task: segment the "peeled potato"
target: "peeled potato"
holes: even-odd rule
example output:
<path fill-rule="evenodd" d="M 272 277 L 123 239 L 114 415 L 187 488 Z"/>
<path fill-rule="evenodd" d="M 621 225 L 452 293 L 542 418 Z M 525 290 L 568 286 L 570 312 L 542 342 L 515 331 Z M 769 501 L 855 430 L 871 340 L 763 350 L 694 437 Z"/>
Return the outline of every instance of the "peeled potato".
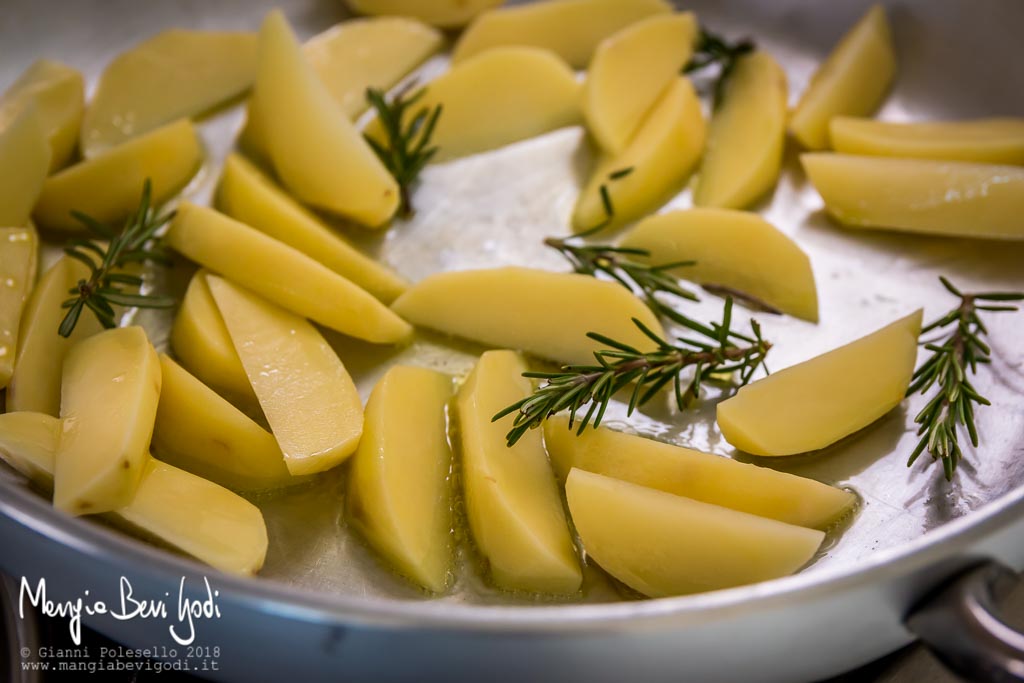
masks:
<path fill-rule="evenodd" d="M 53 172 L 64 166 L 73 155 L 78 141 L 80 126 L 83 114 L 84 85 L 81 73 L 63 63 L 42 59 L 33 63 L 0 97 L 0 131 L 6 129 L 30 104 L 35 106 L 40 127 L 50 146 L 49 171 Z"/>
<path fill-rule="evenodd" d="M 712 117 L 704 156 L 694 193 L 694 205 L 741 209 L 752 203 L 773 187 L 779 175 L 785 139 L 787 116 L 787 84 L 785 72 L 769 54 L 759 51 L 742 57 L 736 62 Z"/>
<path fill-rule="evenodd" d="M 897 123 L 850 117 L 834 117 L 830 124 L 831 147 L 840 153 L 876 156 L 929 159 L 986 163 L 1024 165 L 1024 119 L 999 118 L 958 121 Z"/>
<path fill-rule="evenodd" d="M 30 228 L 0 228 L 0 283 L 4 283 L 0 291 L 0 388 L 7 387 L 13 372 L 17 349 L 20 323 L 27 299 L 35 284 L 38 255 L 38 237 L 34 229 Z"/>
<path fill-rule="evenodd" d="M 588 69 L 583 91 L 583 111 L 588 129 L 603 150 L 613 153 L 621 152 L 640 124 L 645 115 L 690 59 L 698 30 L 695 16 L 690 12 L 681 14 L 657 15 L 633 23 L 600 43 Z"/>
<path fill-rule="evenodd" d="M 651 255 L 635 257 L 653 265 L 693 260 L 695 265 L 676 268 L 672 272 L 682 278 L 705 285 L 718 285 L 746 294 L 782 312 L 814 322 L 818 321 L 818 305 L 816 288 L 810 261 L 806 253 L 790 238 L 756 214 L 728 209 L 692 209 L 664 213 L 644 219 L 623 238 L 621 246 L 646 250 Z"/>
<path fill-rule="evenodd" d="M 444 28 L 456 28 L 464 25 L 482 12 L 501 5 L 504 0 L 346 0 L 350 7 L 358 13 L 373 15 L 394 15 L 412 17 L 432 25 Z"/>
<path fill-rule="evenodd" d="M 452 59 L 457 63 L 494 47 L 517 45 L 533 46 L 552 50 L 577 69 L 586 68 L 598 43 L 626 26 L 649 16 L 669 13 L 672 5 L 662 0 L 552 0 L 492 10 L 483 13 L 464 31 L 455 47 Z"/>
<path fill-rule="evenodd" d="M 21 114 L 0 131 L 0 227 L 20 227 L 26 225 L 33 207 L 42 193 L 50 163 L 51 153 L 34 104 L 30 104 L 22 110 Z"/>
<path fill-rule="evenodd" d="M 717 420 L 723 436 L 733 446 L 748 453 L 765 456 L 784 456 L 821 449 L 869 425 L 890 411 L 903 400 L 914 369 L 923 312 L 919 311 L 886 326 L 875 332 L 824 354 L 772 374 L 740 389 L 738 394 L 717 405 Z"/>
<path fill-rule="evenodd" d="M 606 184 L 614 209 L 614 215 L 606 227 L 610 229 L 621 226 L 654 211 L 680 190 L 702 154 L 705 138 L 705 123 L 699 100 L 689 80 L 680 76 L 669 86 L 643 120 L 639 128 L 620 154 L 603 154 L 577 201 L 572 220 L 575 232 L 584 232 L 604 222 L 607 217 L 600 190 Z M 633 170 L 623 177 L 612 177 L 628 169 Z"/>
<path fill-rule="evenodd" d="M 864 16 L 840 41 L 812 78 L 790 118 L 789 130 L 799 143 L 809 149 L 825 149 L 829 143 L 829 122 L 836 116 L 866 116 L 872 114 L 883 100 L 895 76 L 896 63 L 889 25 L 884 8 L 875 4 Z"/>
<path fill-rule="evenodd" d="M 1024 168 L 966 162 L 887 158 L 824 153 L 802 154 L 801 161 L 810 181 L 821 195 L 828 213 L 843 224 L 856 227 L 888 229 L 908 232 L 990 239 L 1024 240 Z"/>

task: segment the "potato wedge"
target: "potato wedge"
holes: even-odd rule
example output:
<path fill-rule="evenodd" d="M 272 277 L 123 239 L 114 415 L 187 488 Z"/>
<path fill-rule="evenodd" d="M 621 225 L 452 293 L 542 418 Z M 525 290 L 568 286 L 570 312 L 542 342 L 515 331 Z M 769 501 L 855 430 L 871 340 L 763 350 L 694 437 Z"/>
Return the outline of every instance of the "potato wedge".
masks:
<path fill-rule="evenodd" d="M 296 249 L 321 263 L 365 290 L 388 305 L 407 288 L 408 283 L 392 270 L 361 252 L 288 195 L 252 164 L 239 155 L 231 154 L 225 162 L 217 193 L 216 203 L 218 208 L 226 214 Z"/>
<path fill-rule="evenodd" d="M 842 224 L 855 227 L 888 229 L 907 232 L 989 239 L 1024 240 L 1024 221 L 1019 220 L 1024 213 L 1024 168 L 965 162 L 888 158 L 822 153 L 801 155 L 801 161 L 810 181 L 822 196 L 827 212 Z"/>
<path fill-rule="evenodd" d="M 279 9 L 267 14 L 260 31 L 257 81 L 250 106 L 257 109 L 264 123 L 267 148 L 274 167 L 285 186 L 300 200 L 372 227 L 382 226 L 391 218 L 398 206 L 399 194 L 396 182 L 361 135 L 349 121 L 306 60 L 288 22 Z"/>
<path fill-rule="evenodd" d="M 537 431 L 528 431 L 513 447 L 507 447 L 505 436 L 511 426 L 512 415 L 492 423 L 492 416 L 509 405 L 529 395 L 532 390 L 531 381 L 521 376 L 527 366 L 513 351 L 497 350 L 484 353 L 458 393 L 457 406 L 461 442 L 462 474 L 468 520 L 475 544 L 488 563 L 494 583 L 502 588 L 535 592 L 572 593 L 579 589 L 582 576 L 552 472 Z"/>
<path fill-rule="evenodd" d="M 109 63 L 100 76 L 94 95 L 85 112 L 81 132 L 81 149 L 84 157 L 91 158 L 130 139 L 184 117 L 196 117 L 240 95 L 251 87 L 256 73 L 256 36 L 252 33 L 170 29 L 159 33 L 120 54 Z"/>
<path fill-rule="evenodd" d="M 432 275 L 412 287 L 393 304 L 393 309 L 414 324 L 495 347 L 507 346 L 563 363 L 593 363 L 593 352 L 603 346 L 585 336 L 589 332 L 596 332 L 642 349 L 653 348 L 653 343 L 630 320 L 635 317 L 659 335 L 663 332 L 658 319 L 643 302 L 618 284 L 578 274 L 561 273 L 517 267 L 447 272 Z"/>
<path fill-rule="evenodd" d="M 160 357 L 162 385 L 152 438 L 152 452 L 162 460 L 226 487 L 240 491 L 266 490 L 289 485 L 296 481 L 287 469 L 282 452 L 273 436 L 163 353 Z"/>
<path fill-rule="evenodd" d="M 443 28 L 457 28 L 463 26 L 482 12 L 501 5 L 504 0 L 347 0 L 347 4 L 356 12 L 372 15 L 392 15 L 415 18 L 426 23 Z"/>
<path fill-rule="evenodd" d="M 0 291 L 0 389 L 6 387 L 10 381 L 14 368 L 21 317 L 29 295 L 35 285 L 38 256 L 38 237 L 34 228 L 0 228 L 0 280 L 4 285 Z"/>
<path fill-rule="evenodd" d="M 813 558 L 824 538 L 824 532 L 793 525 L 698 501 L 574 468 L 567 478 L 566 491 L 571 516 L 586 553 L 610 574 L 630 587 L 651 598 L 689 594 L 744 585 L 786 576 L 796 572 Z"/>
<path fill-rule="evenodd" d="M 784 456 L 821 449 L 871 424 L 897 406 L 903 399 L 914 369 L 923 312 L 919 310 L 870 334 L 831 351 L 772 374 L 740 389 L 738 394 L 717 405 L 717 421 L 722 434 L 729 443 L 742 451 L 761 456 Z"/>
<path fill-rule="evenodd" d="M 154 538 L 224 572 L 246 575 L 255 573 L 263 564 L 268 544 L 266 527 L 259 508 L 231 491 L 147 455 L 138 487 L 132 502 L 104 516 L 116 525 L 125 526 L 145 537 Z M 36 485 L 45 490 L 53 489 L 55 455 L 61 429 L 61 420 L 41 413 L 18 412 L 0 415 L 0 458 L 32 480 Z"/>
<path fill-rule="evenodd" d="M 374 388 L 366 405 L 364 433 L 353 459 L 349 476 L 346 509 L 349 521 L 399 572 L 430 591 L 443 592 L 449 583 L 453 558 L 451 480 L 452 455 L 447 436 L 447 405 L 453 394 L 452 377 L 432 370 L 406 366 L 392 366 Z"/>
<path fill-rule="evenodd" d="M 29 103 L 18 117 L 0 131 L 0 227 L 18 227 L 26 225 L 33 208 L 42 192 L 50 164 L 50 147 L 43 132 L 35 104 Z"/>
<path fill-rule="evenodd" d="M 455 46 L 452 58 L 454 63 L 458 63 L 486 50 L 496 47 L 515 45 L 533 46 L 550 50 L 558 54 L 576 69 L 586 68 L 599 43 L 630 24 L 652 15 L 669 13 L 672 5 L 662 0 L 553 0 L 487 11 L 480 15 L 463 33 Z"/>
<path fill-rule="evenodd" d="M 974 162 L 981 163 L 1024 165 L 1024 118 L 1001 118 L 955 121 L 898 123 L 851 117 L 833 117 L 830 123 L 830 140 L 833 149 L 845 154 Z"/>
<path fill-rule="evenodd" d="M 459 65 L 426 85 L 425 93 L 414 110 L 442 105 L 443 113 L 438 120 L 431 141 L 439 149 L 433 161 L 444 161 L 498 148 L 560 128 L 581 123 L 580 88 L 571 69 L 553 53 L 532 47 L 508 47 L 491 50 Z M 387 142 L 378 118 L 367 125 L 366 134 L 380 142 Z"/>
<path fill-rule="evenodd" d="M 136 209 L 146 178 L 151 181 L 153 206 L 162 204 L 179 192 L 198 171 L 203 159 L 203 150 L 195 129 L 188 120 L 183 119 L 152 131 L 87 160 L 69 167 L 46 179 L 33 213 L 34 220 L 40 227 L 71 232 L 85 232 L 85 227 L 71 215 L 71 211 L 80 211 L 103 223 L 118 224 Z"/>
<path fill-rule="evenodd" d="M 718 285 L 747 295 L 782 312 L 813 322 L 818 322 L 818 305 L 816 287 L 809 257 L 793 240 L 756 214 L 737 210 L 701 208 L 668 212 L 644 219 L 623 238 L 621 246 L 647 250 L 651 255 L 637 259 L 652 264 L 670 264 L 692 259 L 696 264 L 671 270 L 681 278 L 705 285 Z"/>
<path fill-rule="evenodd" d="M 139 483 L 148 453 L 161 386 L 160 363 L 142 327 L 132 326 L 107 330 L 79 342 L 69 352 L 63 365 L 61 388 L 61 409 L 62 429 L 56 454 L 54 506 L 71 514 L 93 514 L 121 508 L 131 502 Z"/>
<path fill-rule="evenodd" d="M 164 239 L 169 246 L 190 259 L 247 287 L 276 304 L 344 334 L 376 343 L 393 343 L 403 341 L 411 335 L 412 327 L 360 287 L 297 250 L 214 210 L 183 201 Z"/>
<path fill-rule="evenodd" d="M 840 41 L 812 78 L 789 119 L 789 131 L 804 148 L 816 150 L 827 148 L 829 141 L 829 123 L 833 117 L 845 115 L 854 116 L 870 116 L 882 102 L 895 77 L 896 61 L 889 25 L 884 8 L 875 4 Z"/>
<path fill-rule="evenodd" d="M 343 364 L 318 331 L 307 321 L 221 278 L 210 275 L 206 280 L 272 431 L 284 455 L 285 464 L 292 475 L 311 474 L 329 469 L 343 461 L 356 450 L 363 428 L 363 408 L 358 392 Z"/>
<path fill-rule="evenodd" d="M 714 455 L 600 427 L 586 430 L 577 436 L 578 425 L 569 428 L 567 416 L 555 416 L 544 422 L 544 440 L 556 475 L 563 484 L 571 469 L 575 468 L 700 501 L 799 526 L 825 530 L 851 510 L 858 500 L 853 493 L 806 478 Z"/>
<path fill-rule="evenodd" d="M 80 262 L 65 256 L 59 259 L 39 280 L 29 297 L 21 317 L 14 368 L 6 393 L 6 410 L 11 411 L 33 411 L 55 416 L 59 415 L 61 396 L 61 377 L 64 360 L 69 350 L 78 342 L 100 331 L 102 327 L 95 317 L 88 312 L 83 313 L 69 339 L 56 334 L 66 311 L 61 305 L 69 296 L 68 292 L 81 280 L 88 277 L 88 269 Z"/>
<path fill-rule="evenodd" d="M 681 76 L 669 86 L 645 117 L 639 128 L 621 154 L 602 155 L 577 201 L 572 218 L 573 228 L 577 233 L 589 230 L 608 219 L 600 191 L 601 185 L 606 185 L 614 207 L 614 214 L 607 226 L 608 230 L 620 227 L 657 209 L 681 189 L 703 153 L 706 128 L 699 100 L 689 80 Z M 615 178 L 616 172 L 633 169 L 627 176 Z"/>
<path fill-rule="evenodd" d="M 583 90 L 583 113 L 588 129 L 603 150 L 613 154 L 621 152 L 635 132 L 646 114 L 691 58 L 698 30 L 696 18 L 691 12 L 679 14 L 658 14 L 631 24 L 600 43 L 589 66 Z"/>
<path fill-rule="evenodd" d="M 80 72 L 62 63 L 41 58 L 34 63 L 0 96 L 0 132 L 5 129 L 32 103 L 36 107 L 40 128 L 50 144 L 49 169 L 51 173 L 63 167 L 71 158 L 77 145 L 84 106 L 84 82 Z"/>
<path fill-rule="evenodd" d="M 727 81 L 710 123 L 707 144 L 694 192 L 694 205 L 740 209 L 749 205 L 773 188 L 779 175 L 786 135 L 787 111 L 787 82 L 785 72 L 767 52 L 757 51 L 739 59 Z"/>

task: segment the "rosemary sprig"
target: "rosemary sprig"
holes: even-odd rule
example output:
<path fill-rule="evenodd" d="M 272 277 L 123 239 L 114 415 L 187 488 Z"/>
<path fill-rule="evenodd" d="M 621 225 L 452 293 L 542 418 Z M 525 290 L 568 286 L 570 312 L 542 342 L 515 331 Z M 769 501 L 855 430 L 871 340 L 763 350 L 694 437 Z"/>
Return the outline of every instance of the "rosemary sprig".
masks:
<path fill-rule="evenodd" d="M 432 109 L 423 107 L 406 122 L 406 114 L 425 95 L 426 89 L 421 89 L 410 96 L 409 91 L 416 85 L 414 80 L 402 89 L 388 102 L 382 90 L 368 88 L 366 92 L 367 103 L 375 110 L 387 139 L 385 145 L 368 136 L 364 136 L 368 143 L 399 185 L 400 201 L 398 212 L 403 217 L 410 217 L 414 211 L 411 201 L 411 187 L 425 166 L 438 151 L 438 146 L 430 146 L 431 138 L 443 109 L 440 103 Z"/>
<path fill-rule="evenodd" d="M 71 239 L 63 250 L 67 255 L 84 263 L 91 271 L 88 279 L 80 279 L 76 286 L 67 292 L 73 296 L 62 303 L 62 308 L 68 309 L 57 331 L 63 337 L 70 337 L 84 309 L 88 308 L 105 328 L 117 327 L 113 305 L 146 308 L 166 308 L 174 305 L 174 298 L 141 293 L 142 277 L 121 272 L 129 264 L 151 262 L 169 265 L 170 261 L 161 246 L 154 244 L 155 233 L 173 217 L 173 212 L 160 214 L 151 202 L 151 183 L 146 179 L 138 208 L 127 220 L 120 233 L 84 213 L 73 211 L 72 215 L 100 239 Z"/>
<path fill-rule="evenodd" d="M 716 107 L 720 103 L 725 84 L 733 71 L 739 58 L 753 51 L 756 47 L 754 42 L 749 38 L 745 38 L 733 43 L 729 43 L 722 37 L 709 31 L 705 27 L 701 27 L 698 42 L 694 54 L 688 64 L 684 68 L 683 73 L 688 74 L 702 70 L 714 64 L 718 64 L 720 68 L 713 90 L 713 100 Z"/>
<path fill-rule="evenodd" d="M 921 343 L 932 354 L 914 373 L 907 396 L 919 392 L 924 395 L 935 385 L 936 393 L 915 418 L 920 439 L 908 462 L 909 468 L 926 449 L 935 460 L 941 460 L 946 479 L 950 481 L 963 455 L 959 441 L 960 426 L 966 428 L 971 444 L 976 448 L 979 443 L 973 405 L 990 405 L 989 401 L 978 393 L 967 376 L 976 373 L 978 364 L 989 364 L 991 350 L 981 337 L 989 332 L 979 317 L 979 311 L 996 312 L 1018 311 L 1016 306 L 995 303 L 983 304 L 978 302 L 1024 301 L 1024 292 L 961 293 L 947 278 L 940 277 L 941 284 L 961 301 L 956 307 L 923 328 L 922 335 L 952 328 L 944 337 Z"/>
<path fill-rule="evenodd" d="M 703 380 L 712 374 L 739 372 L 741 385 L 749 382 L 756 369 L 763 364 L 771 344 L 763 339 L 757 321 L 751 321 L 753 336 L 750 345 L 738 347 L 729 340 L 735 335 L 731 328 L 732 300 L 727 298 L 721 323 L 711 323 L 708 340 L 680 338 L 673 344 L 661 337 L 634 317 L 633 322 L 656 346 L 655 351 L 643 352 L 632 346 L 593 332 L 586 336 L 608 347 L 594 352 L 596 364 L 563 366 L 558 372 L 527 372 L 524 376 L 546 381 L 530 395 L 494 415 L 493 422 L 515 412 L 514 424 L 507 435 L 507 445 L 512 446 L 530 429 L 538 427 L 550 416 L 569 410 L 570 428 L 578 422 L 577 434 L 582 433 L 588 425 L 599 426 L 611 400 L 617 392 L 634 383 L 627 410 L 627 415 L 651 399 L 662 388 L 672 382 L 676 404 L 682 409 L 698 396 Z M 693 377 L 684 385 L 680 372 L 689 367 L 693 367 Z M 589 404 L 581 419 L 578 413 Z"/>

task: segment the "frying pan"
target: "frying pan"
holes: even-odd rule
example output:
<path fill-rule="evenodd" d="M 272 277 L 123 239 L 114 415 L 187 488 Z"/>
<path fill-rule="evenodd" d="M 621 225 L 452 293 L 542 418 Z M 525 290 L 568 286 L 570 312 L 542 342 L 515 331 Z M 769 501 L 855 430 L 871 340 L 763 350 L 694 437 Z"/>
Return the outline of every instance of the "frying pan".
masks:
<path fill-rule="evenodd" d="M 467 542 L 460 546 L 458 581 L 449 595 L 429 599 L 390 573 L 345 526 L 342 514 L 344 467 L 296 490 L 259 497 L 272 541 L 265 568 L 257 579 L 230 577 L 95 522 L 58 513 L 15 472 L 0 466 L 0 569 L 33 585 L 42 577 L 53 600 L 100 599 L 116 605 L 123 576 L 136 596 L 166 599 L 174 610 L 179 591 L 197 600 L 206 597 L 205 576 L 216 594 L 219 617 L 197 620 L 194 645 L 212 649 L 188 660 L 202 676 L 226 680 L 277 680 L 286 677 L 373 681 L 402 679 L 808 681 L 849 670 L 921 637 L 962 674 L 998 680 L 1024 676 L 1022 640 L 994 616 L 994 598 L 1024 561 L 1024 314 L 992 317 L 993 366 L 982 369 L 976 385 L 994 404 L 978 413 L 982 444 L 969 452 L 952 484 L 923 458 L 909 470 L 904 463 L 915 442 L 912 419 L 923 404 L 916 396 L 871 427 L 820 453 L 771 461 L 775 467 L 851 488 L 861 497 L 858 512 L 846 527 L 833 533 L 813 564 L 795 576 L 746 587 L 671 599 L 634 600 L 597 568 L 588 565 L 582 596 L 564 602 L 506 595 L 489 587 Z M 823 306 L 819 326 L 781 317 L 762 317 L 777 369 L 849 341 L 919 306 L 931 319 L 952 305 L 936 281 L 944 273 L 965 289 L 1024 289 L 1024 245 L 852 231 L 830 223 L 791 150 L 776 193 L 756 208 L 810 253 Z M 429 168 L 417 193 L 418 215 L 381 236 L 366 237 L 349 225 L 338 228 L 414 281 L 438 270 L 513 264 L 564 269 L 557 256 L 541 247 L 542 236 L 564 232 L 576 192 L 593 159 L 580 129 L 565 129 L 509 148 Z M 1024 4 L 1006 1 L 896 0 L 887 3 L 898 48 L 900 78 L 880 115 L 892 120 L 1024 115 L 1024 62 L 1016 54 Z M 0 86 L 5 86 L 37 56 L 61 59 L 83 70 L 91 82 L 115 53 L 166 27 L 254 30 L 270 5 L 280 5 L 303 38 L 346 17 L 340 0 L 171 0 L 143 3 L 126 0 L 6 0 L 0 12 Z M 793 100 L 830 47 L 868 6 L 863 0 L 690 2 L 704 23 L 731 37 L 752 35 L 785 66 Z M 365 397 L 386 364 L 403 361 L 463 374 L 481 349 L 424 334 L 402 349 L 380 349 L 330 335 Z M 608 412 L 613 426 L 740 459 L 714 430 L 714 392 L 697 410 L 680 416 L 658 403 L 626 421 L 621 405 Z M 201 124 L 210 162 L 184 195 L 199 203 L 208 200 L 222 159 L 242 123 L 236 106 L 217 113 Z M 168 620 L 93 616 L 84 623 L 131 648 L 173 646 Z M 168 317 L 148 310 L 135 316 L 159 347 L 166 347 Z M 171 291 L 181 291 L 192 270 L 184 263 L 160 276 Z M 445 67 L 444 57 L 428 62 L 417 76 L 426 81 Z M 713 316 L 720 303 L 706 297 L 694 314 Z M 686 191 L 669 206 L 687 206 Z"/>

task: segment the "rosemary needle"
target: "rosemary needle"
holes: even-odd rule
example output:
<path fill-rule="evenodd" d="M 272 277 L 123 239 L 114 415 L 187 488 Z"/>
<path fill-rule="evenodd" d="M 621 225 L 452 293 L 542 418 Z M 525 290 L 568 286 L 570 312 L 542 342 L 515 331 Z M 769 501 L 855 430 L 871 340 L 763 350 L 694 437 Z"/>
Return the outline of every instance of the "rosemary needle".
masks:
<path fill-rule="evenodd" d="M 713 100 L 716 108 L 721 99 L 725 84 L 732 73 L 739 58 L 755 50 L 755 43 L 749 39 L 743 39 L 734 43 L 729 43 L 722 37 L 709 31 L 705 27 L 701 27 L 697 45 L 693 56 L 682 72 L 686 74 L 694 73 L 715 64 L 719 64 L 719 72 L 713 90 Z"/>

